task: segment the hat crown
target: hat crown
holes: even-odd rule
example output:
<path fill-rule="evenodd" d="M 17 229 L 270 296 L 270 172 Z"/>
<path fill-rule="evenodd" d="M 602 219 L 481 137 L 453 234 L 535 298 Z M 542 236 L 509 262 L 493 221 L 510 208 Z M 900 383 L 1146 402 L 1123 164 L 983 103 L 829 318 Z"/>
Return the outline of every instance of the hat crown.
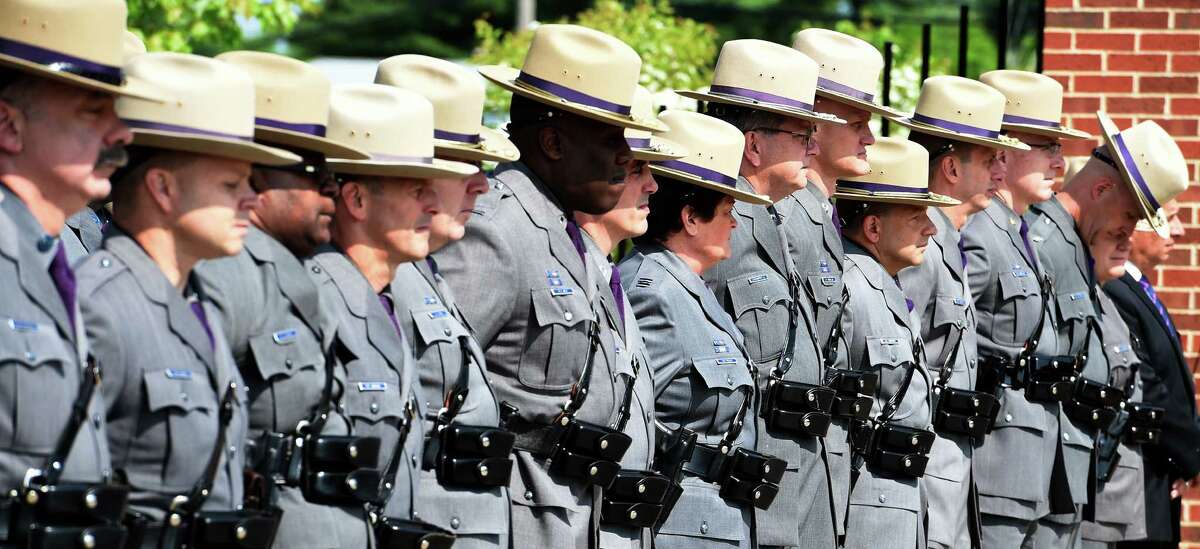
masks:
<path fill-rule="evenodd" d="M 800 51 L 776 43 L 755 39 L 739 39 L 725 42 L 721 49 L 714 72 L 712 85 L 746 89 L 783 97 L 811 105 L 814 101 L 818 71 L 818 64 Z"/>
<path fill-rule="evenodd" d="M 820 28 L 808 28 L 797 33 L 793 42 L 793 48 L 807 55 L 817 63 L 819 68 L 819 77 L 873 96 L 878 95 L 880 77 L 884 64 L 882 54 L 868 42 L 844 33 Z"/>
<path fill-rule="evenodd" d="M 645 86 L 638 85 L 635 91 L 632 102 L 631 114 L 635 119 L 644 120 L 652 119 L 656 117 L 653 95 Z M 629 138 L 642 139 L 652 137 L 652 132 L 631 128 L 627 128 L 624 133 L 625 137 Z"/>
<path fill-rule="evenodd" d="M 982 74 L 978 80 L 1002 93 L 1005 98 L 1005 115 L 1022 117 L 1047 122 L 1059 123 L 1062 116 L 1063 87 L 1057 80 L 1045 75 L 1028 71 L 1010 70 L 994 70 Z"/>
<path fill-rule="evenodd" d="M 434 109 L 430 101 L 416 92 L 379 84 L 347 84 L 333 87 L 327 137 L 341 144 L 367 151 L 373 159 L 387 160 L 392 159 L 403 160 L 426 159 L 434 157 Z"/>
<path fill-rule="evenodd" d="M 434 112 L 434 125 L 437 130 L 467 135 L 478 135 L 482 121 L 485 96 L 485 86 L 481 77 L 475 72 L 452 62 L 423 55 L 406 54 L 390 57 L 380 62 L 375 78 L 375 83 L 391 86 L 416 92 L 432 103 Z"/>
<path fill-rule="evenodd" d="M 956 76 L 943 75 L 927 78 L 922 86 L 916 110 L 917 115 L 997 132 L 1001 130 L 1002 120 L 1005 110 L 1005 96 L 993 88 L 978 81 Z"/>
<path fill-rule="evenodd" d="M 127 7 L 123 0 L 0 0 L 0 51 L 4 53 L 8 45 L 2 41 L 12 41 L 114 68 L 123 66 Z"/>
<path fill-rule="evenodd" d="M 133 32 L 126 30 L 123 34 L 123 58 L 126 63 L 134 57 L 141 54 L 147 53 L 147 49 L 143 41 Z"/>
<path fill-rule="evenodd" d="M 173 126 L 247 139 L 252 139 L 254 128 L 255 89 L 250 76 L 243 70 L 225 62 L 197 55 L 165 52 L 155 52 L 136 56 L 126 67 L 127 74 L 159 88 L 167 100 L 161 103 L 126 97 L 119 98 L 116 105 L 117 112 L 122 119 L 164 126 Z"/>
<path fill-rule="evenodd" d="M 305 62 L 278 54 L 248 51 L 237 51 L 217 55 L 217 59 L 243 69 L 252 78 L 255 89 L 255 114 L 257 118 L 294 124 L 312 124 L 324 126 L 328 119 L 331 82 L 320 70 Z"/>
<path fill-rule="evenodd" d="M 635 50 L 621 40 L 599 31 L 575 25 L 547 24 L 538 27 L 535 31 L 521 70 L 526 74 L 617 105 L 630 106 L 638 82 L 642 62 Z"/>
<path fill-rule="evenodd" d="M 1128 160 L 1132 160 L 1153 196 L 1154 201 L 1161 205 L 1173 199 L 1187 189 L 1189 171 L 1185 157 L 1174 139 L 1156 122 L 1147 120 L 1118 133 L 1128 152 Z"/>
<path fill-rule="evenodd" d="M 928 187 L 928 153 L 925 148 L 906 139 L 891 137 L 881 137 L 873 144 L 866 147 L 871 170 L 866 175 L 844 179 L 848 181 L 907 188 L 915 192 L 926 192 Z"/>
<path fill-rule="evenodd" d="M 739 173 L 745 141 L 743 133 L 731 124 L 710 116 L 689 111 L 667 110 L 659 116 L 659 120 L 671 128 L 657 135 L 683 146 L 690 153 L 685 157 L 678 160 L 682 162 L 717 172 L 729 178 L 736 179 Z"/>

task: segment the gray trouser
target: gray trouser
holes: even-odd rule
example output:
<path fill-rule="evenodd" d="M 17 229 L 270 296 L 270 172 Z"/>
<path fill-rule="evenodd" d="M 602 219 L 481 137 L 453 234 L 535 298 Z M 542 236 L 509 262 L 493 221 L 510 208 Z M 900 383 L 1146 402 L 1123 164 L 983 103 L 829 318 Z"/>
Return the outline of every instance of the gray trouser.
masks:
<path fill-rule="evenodd" d="M 1078 549 L 1079 539 L 1079 521 L 1070 522 L 1070 517 L 1061 515 L 1052 515 L 1033 521 L 983 514 L 981 518 L 982 527 L 981 538 L 982 549 L 1011 549 L 1015 548 L 1028 549 Z"/>

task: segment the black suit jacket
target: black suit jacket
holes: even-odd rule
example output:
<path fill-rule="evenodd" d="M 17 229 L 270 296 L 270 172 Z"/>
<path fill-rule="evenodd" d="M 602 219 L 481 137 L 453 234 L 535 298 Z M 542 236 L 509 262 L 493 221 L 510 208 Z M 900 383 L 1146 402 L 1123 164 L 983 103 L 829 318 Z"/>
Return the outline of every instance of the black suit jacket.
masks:
<path fill-rule="evenodd" d="M 1164 323 L 1156 308 L 1137 280 L 1128 274 L 1106 284 L 1103 289 L 1114 301 L 1133 335 L 1138 338 L 1137 353 L 1141 360 L 1140 375 L 1143 382 L 1143 402 L 1164 408 L 1166 412 L 1160 444 L 1144 448 L 1146 478 L 1147 529 L 1150 540 L 1170 540 L 1174 537 L 1170 509 L 1170 484 L 1174 479 L 1195 477 L 1200 471 L 1200 421 L 1196 414 L 1195 392 L 1192 373 L 1186 362 L 1178 333 Z"/>

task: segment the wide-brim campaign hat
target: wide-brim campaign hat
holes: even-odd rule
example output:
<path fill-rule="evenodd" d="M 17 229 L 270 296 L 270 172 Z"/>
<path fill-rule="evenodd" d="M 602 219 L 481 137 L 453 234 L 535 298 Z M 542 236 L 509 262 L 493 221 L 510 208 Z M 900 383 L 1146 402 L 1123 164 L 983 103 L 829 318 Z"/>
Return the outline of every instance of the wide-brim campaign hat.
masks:
<path fill-rule="evenodd" d="M 653 120 L 639 120 L 632 115 L 632 99 L 639 77 L 642 62 L 636 51 L 619 39 L 599 31 L 575 25 L 547 24 L 538 27 L 535 31 L 521 69 L 504 66 L 482 66 L 477 69 L 486 78 L 515 94 L 562 110 L 621 127 L 654 131 L 664 129 Z"/>
<path fill-rule="evenodd" d="M 255 137 L 260 141 L 321 153 L 327 157 L 362 159 L 370 157 L 366 152 L 340 144 L 326 137 L 331 81 L 319 70 L 305 62 L 277 54 L 252 51 L 235 51 L 217 55 L 217 59 L 241 68 L 252 77 L 255 88 Z"/>
<path fill-rule="evenodd" d="M 1188 165 L 1179 147 L 1171 136 L 1154 121 L 1143 121 L 1121 132 L 1104 112 L 1097 112 L 1097 118 L 1111 159 L 1117 166 L 1125 182 L 1137 198 L 1142 216 L 1161 237 L 1169 237 L 1170 229 L 1164 215 L 1158 215 L 1161 206 L 1186 190 L 1188 186 Z"/>
<path fill-rule="evenodd" d="M 127 78 L 124 71 L 127 9 L 124 0 L 0 0 L 0 62 L 0 67 L 7 67 L 72 85 L 116 95 L 162 101 L 162 93 L 142 81 Z"/>
<path fill-rule="evenodd" d="M 485 96 L 485 84 L 477 73 L 453 62 L 422 55 L 406 54 L 391 57 L 379 62 L 374 83 L 411 90 L 423 96 L 432 103 L 434 112 L 435 153 L 440 156 L 469 161 L 511 162 L 520 158 L 520 151 L 503 133 L 488 128 L 482 124 Z"/>
<path fill-rule="evenodd" d="M 1005 110 L 1005 96 L 994 88 L 978 81 L 956 76 L 942 75 L 927 78 L 922 85 L 916 110 L 911 116 L 899 120 L 914 131 L 962 142 L 977 144 L 993 148 L 1012 150 L 1029 150 L 1028 146 L 1015 139 L 1001 135 L 1003 117 Z"/>
<path fill-rule="evenodd" d="M 929 158 L 925 148 L 906 139 L 890 137 L 881 137 L 873 144 L 867 146 L 867 154 L 870 161 L 870 171 L 862 176 L 838 180 L 833 198 L 859 201 L 892 203 L 922 206 L 947 207 L 961 204 L 960 200 L 928 191 Z"/>
<path fill-rule="evenodd" d="M 817 95 L 892 119 L 905 118 L 908 114 L 880 103 L 879 83 L 884 63 L 881 53 L 868 42 L 847 34 L 827 29 L 809 28 L 795 34 L 792 47 L 805 54 L 819 65 L 816 91 Z"/>
<path fill-rule="evenodd" d="M 339 143 L 366 151 L 371 155 L 367 160 L 331 159 L 326 162 L 331 170 L 338 174 L 426 179 L 441 178 L 463 178 L 477 173 L 479 169 L 472 164 L 435 158 L 434 129 L 434 110 L 429 100 L 415 92 L 381 84 L 350 84 L 333 87 L 331 99 L 328 136 Z"/>
<path fill-rule="evenodd" d="M 1002 128 L 1008 131 L 1016 131 L 1066 139 L 1087 139 L 1092 137 L 1089 133 L 1061 125 L 1063 94 L 1063 87 L 1056 79 L 1039 73 L 1015 70 L 994 70 L 982 74 L 979 80 L 1001 92 L 1006 98 L 1006 102 Z"/>
<path fill-rule="evenodd" d="M 814 112 L 814 105 L 818 74 L 817 63 L 799 51 L 776 43 L 754 39 L 742 39 L 724 42 L 719 55 L 711 84 L 706 92 L 681 90 L 675 93 L 692 99 L 766 111 L 786 116 L 817 122 L 846 123 L 834 115 Z"/>
<path fill-rule="evenodd" d="M 667 160 L 687 157 L 687 150 L 681 145 L 654 133 L 635 129 L 626 129 L 624 135 L 634 157 L 639 160 L 648 161 Z M 634 115 L 644 119 L 657 118 L 654 105 L 653 94 L 646 88 L 639 85 L 635 93 L 632 107 Z"/>
<path fill-rule="evenodd" d="M 122 47 L 123 53 L 123 59 L 126 63 L 136 56 L 147 53 L 147 49 L 143 41 L 133 32 L 126 30 L 123 34 L 123 43 Z"/>
<path fill-rule="evenodd" d="M 135 56 L 126 67 L 131 77 L 138 78 L 159 89 L 170 99 L 164 103 L 125 97 L 118 98 L 116 105 L 117 114 L 132 131 L 134 145 L 203 154 L 267 165 L 285 165 L 297 163 L 302 159 L 289 151 L 254 143 L 255 88 L 250 76 L 240 68 L 215 59 L 189 54 L 155 52 Z"/>
<path fill-rule="evenodd" d="M 733 125 L 708 115 L 687 111 L 667 110 L 658 118 L 671 129 L 662 133 L 664 137 L 685 147 L 690 153 L 682 159 L 672 159 L 650 162 L 649 168 L 656 175 L 710 189 L 733 197 L 737 200 L 764 205 L 772 203 L 768 196 L 744 191 L 736 187 L 745 143 L 744 134 Z"/>

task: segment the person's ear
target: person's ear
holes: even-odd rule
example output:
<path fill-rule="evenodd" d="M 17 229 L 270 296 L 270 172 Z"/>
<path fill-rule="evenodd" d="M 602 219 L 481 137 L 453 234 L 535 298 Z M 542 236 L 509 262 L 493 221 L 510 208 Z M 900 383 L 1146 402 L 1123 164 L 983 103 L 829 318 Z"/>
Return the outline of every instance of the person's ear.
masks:
<path fill-rule="evenodd" d="M 169 215 L 175 212 L 179 206 L 180 193 L 181 189 L 176 173 L 166 169 L 153 167 L 145 171 L 143 177 L 142 184 L 151 200 L 163 214 Z"/>
<path fill-rule="evenodd" d="M 348 181 L 339 187 L 339 194 L 338 198 L 345 210 L 353 220 L 361 222 L 366 219 L 370 199 L 368 189 L 363 183 L 356 181 Z"/>
<path fill-rule="evenodd" d="M 756 168 L 760 167 L 762 163 L 762 153 L 764 146 L 762 142 L 762 136 L 757 132 L 751 131 L 745 133 L 745 145 L 743 151 L 743 161 Z"/>
<path fill-rule="evenodd" d="M 865 239 L 872 244 L 879 244 L 883 230 L 881 219 L 878 215 L 866 215 L 862 223 L 862 232 Z"/>
<path fill-rule="evenodd" d="M 946 180 L 952 184 L 956 184 L 960 181 L 962 173 L 962 165 L 956 153 L 952 152 L 943 155 L 938 161 L 938 169 Z"/>
<path fill-rule="evenodd" d="M 691 206 L 684 206 L 680 212 L 681 219 L 684 232 L 690 236 L 696 236 L 699 232 L 699 224 L 696 210 Z"/>
<path fill-rule="evenodd" d="M 1116 190 L 1116 182 L 1108 176 L 1098 178 L 1091 188 L 1090 197 L 1094 203 L 1098 202 L 1103 199 L 1113 191 Z"/>
<path fill-rule="evenodd" d="M 4 100 L 0 100 L 0 152 L 12 156 L 20 154 L 23 149 L 24 130 L 26 126 L 26 119 L 24 113 L 18 108 Z"/>
<path fill-rule="evenodd" d="M 557 129 L 549 126 L 545 126 L 538 129 L 537 137 L 538 145 L 542 153 L 547 159 L 556 161 L 561 159 L 565 156 L 563 148 L 562 138 Z"/>

